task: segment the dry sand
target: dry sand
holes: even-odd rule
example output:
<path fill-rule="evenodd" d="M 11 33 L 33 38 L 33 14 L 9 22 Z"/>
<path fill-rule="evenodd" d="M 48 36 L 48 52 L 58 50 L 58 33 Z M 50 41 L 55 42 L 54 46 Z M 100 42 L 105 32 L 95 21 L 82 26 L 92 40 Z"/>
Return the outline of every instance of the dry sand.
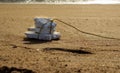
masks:
<path fill-rule="evenodd" d="M 30 70 L 31 70 L 37 73 L 120 73 L 120 5 L 42 5 L 38 4 L 34 5 L 34 4 L 29 5 L 19 4 L 21 5 L 13 4 L 0 4 L 0 68 L 0 73 L 4 73 L 1 71 L 8 71 L 5 67 L 14 68 L 12 67 L 16 68 L 11 70 L 20 72 L 23 73 L 23 69 Z M 80 30 L 99 35 L 105 36 L 105 38 L 93 36 L 93 35 L 86 34 L 79 32 L 72 28 L 64 24 L 57 21 L 55 22 L 59 25 L 57 25 L 57 31 L 61 32 L 62 36 L 60 40 L 56 41 L 47 42 L 28 39 L 25 38 L 24 32 L 27 31 L 27 28 L 34 25 L 34 23 L 33 18 L 37 16 L 41 17 L 43 16 L 60 19 L 61 20 L 66 22 L 80 29 Z"/>

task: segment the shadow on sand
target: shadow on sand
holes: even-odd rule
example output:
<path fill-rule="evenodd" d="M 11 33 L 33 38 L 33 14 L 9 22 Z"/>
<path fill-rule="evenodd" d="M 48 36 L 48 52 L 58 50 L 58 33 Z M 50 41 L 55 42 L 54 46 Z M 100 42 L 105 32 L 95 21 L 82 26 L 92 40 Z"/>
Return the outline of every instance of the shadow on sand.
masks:
<path fill-rule="evenodd" d="M 36 73 L 34 71 L 26 69 L 21 69 L 14 67 L 8 68 L 10 67 L 4 66 L 2 67 L 0 67 L 0 73 Z"/>
<path fill-rule="evenodd" d="M 43 51 L 60 51 L 73 53 L 80 54 L 94 54 L 88 51 L 82 50 L 72 49 L 60 48 L 44 48 Z"/>
<path fill-rule="evenodd" d="M 23 40 L 25 45 L 26 44 L 39 44 L 51 42 L 52 41 L 47 41 L 35 39 L 25 38 Z"/>

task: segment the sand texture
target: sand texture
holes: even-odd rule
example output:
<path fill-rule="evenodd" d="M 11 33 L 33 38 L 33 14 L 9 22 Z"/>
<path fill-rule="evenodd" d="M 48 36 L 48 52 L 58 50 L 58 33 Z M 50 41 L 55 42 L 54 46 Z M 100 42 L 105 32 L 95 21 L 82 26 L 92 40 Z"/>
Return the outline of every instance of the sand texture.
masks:
<path fill-rule="evenodd" d="M 19 4 L 0 4 L 0 73 L 4 73 L 4 71 L 8 71 L 8 73 L 35 73 L 88 73 L 120 73 L 120 5 L 50 5 L 30 4 L 26 5 L 22 4 L 18 5 Z M 61 20 L 81 30 L 81 32 L 78 31 L 58 21 L 54 21 L 57 23 L 57 28 L 56 28 L 61 34 L 62 35 L 60 40 L 55 40 L 47 42 L 48 41 L 42 41 L 31 39 L 27 39 L 24 33 L 28 29 L 26 28 L 33 26 L 34 24 L 34 20 L 33 22 L 34 17 L 45 17 L 56 18 Z"/>

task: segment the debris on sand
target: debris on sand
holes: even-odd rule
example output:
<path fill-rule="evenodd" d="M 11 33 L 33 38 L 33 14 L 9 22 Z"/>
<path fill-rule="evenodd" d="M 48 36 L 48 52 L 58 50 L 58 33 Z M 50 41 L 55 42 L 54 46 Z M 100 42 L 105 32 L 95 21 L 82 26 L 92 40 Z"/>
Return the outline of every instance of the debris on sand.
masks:
<path fill-rule="evenodd" d="M 25 69 L 21 69 L 14 67 L 8 68 L 10 67 L 4 66 L 0 68 L 0 73 L 36 73 L 31 70 Z"/>

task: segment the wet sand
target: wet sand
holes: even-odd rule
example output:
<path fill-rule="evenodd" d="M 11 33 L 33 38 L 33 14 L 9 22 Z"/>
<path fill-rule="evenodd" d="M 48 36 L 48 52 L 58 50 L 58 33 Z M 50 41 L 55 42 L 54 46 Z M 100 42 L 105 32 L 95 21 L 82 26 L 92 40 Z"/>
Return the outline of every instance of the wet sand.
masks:
<path fill-rule="evenodd" d="M 18 69 L 24 69 L 31 70 L 37 73 L 120 73 L 120 5 L 60 5 L 28 4 L 29 5 L 22 4 L 0 4 L 0 71 L 2 70 L 3 66 L 10 67 L 8 68 L 14 67 Z M 58 21 L 54 21 L 57 23 L 57 29 L 61 34 L 62 35 L 60 40 L 55 40 L 47 42 L 30 39 L 26 39 L 25 36 L 24 32 L 27 31 L 27 28 L 34 25 L 34 20 L 33 22 L 34 17 L 47 17 L 56 18 L 76 27 L 82 31 L 87 32 L 85 33 L 80 32 Z M 87 34 L 91 33 L 95 35 Z M 98 35 L 100 36 L 95 36 Z"/>

